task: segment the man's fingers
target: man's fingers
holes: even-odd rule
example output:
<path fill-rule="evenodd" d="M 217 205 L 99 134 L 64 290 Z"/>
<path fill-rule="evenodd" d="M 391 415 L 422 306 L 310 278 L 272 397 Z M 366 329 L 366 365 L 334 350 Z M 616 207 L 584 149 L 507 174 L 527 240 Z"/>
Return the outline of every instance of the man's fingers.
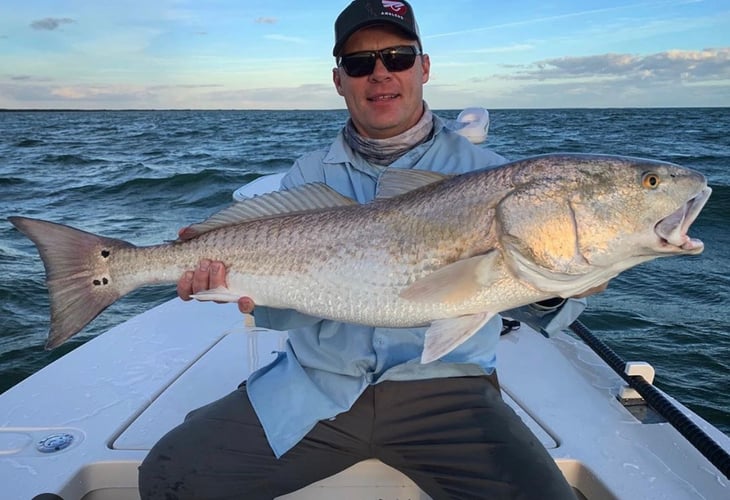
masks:
<path fill-rule="evenodd" d="M 255 305 L 253 301 L 250 297 L 240 297 L 237 303 L 240 311 L 245 314 L 250 314 L 253 312 Z"/>
<path fill-rule="evenodd" d="M 202 259 L 195 270 L 185 272 L 177 283 L 177 292 L 179 297 L 183 300 L 191 300 L 191 295 L 217 288 L 227 286 L 226 275 L 227 271 L 224 264 L 219 261 L 212 261 L 208 259 Z M 242 313 L 251 313 L 254 308 L 254 303 L 249 297 L 242 297 L 239 301 L 238 306 Z"/>
<path fill-rule="evenodd" d="M 194 276 L 194 271 L 187 271 L 181 277 L 177 284 L 177 293 L 180 298 L 185 301 L 191 300 L 192 285 Z"/>
<path fill-rule="evenodd" d="M 222 262 L 216 261 L 210 262 L 209 273 L 209 280 L 208 285 L 210 289 L 221 287 L 226 287 L 226 271 L 225 267 Z"/>
<path fill-rule="evenodd" d="M 196 293 L 210 289 L 210 268 L 211 260 L 204 259 L 199 262 L 198 268 L 195 270 L 192 285 L 192 292 Z"/>

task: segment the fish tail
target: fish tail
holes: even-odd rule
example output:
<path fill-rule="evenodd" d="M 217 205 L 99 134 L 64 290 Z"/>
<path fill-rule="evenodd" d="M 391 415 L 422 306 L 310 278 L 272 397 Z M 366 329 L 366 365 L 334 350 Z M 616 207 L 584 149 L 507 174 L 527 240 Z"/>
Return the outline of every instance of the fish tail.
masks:
<path fill-rule="evenodd" d="M 100 236 L 60 224 L 23 217 L 8 217 L 9 221 L 35 243 L 45 267 L 51 310 L 51 325 L 45 348 L 50 350 L 58 346 L 78 332 L 105 309 L 130 290 L 120 290 L 113 277 L 112 268 L 115 254 L 119 249 L 133 247 L 129 242 Z"/>

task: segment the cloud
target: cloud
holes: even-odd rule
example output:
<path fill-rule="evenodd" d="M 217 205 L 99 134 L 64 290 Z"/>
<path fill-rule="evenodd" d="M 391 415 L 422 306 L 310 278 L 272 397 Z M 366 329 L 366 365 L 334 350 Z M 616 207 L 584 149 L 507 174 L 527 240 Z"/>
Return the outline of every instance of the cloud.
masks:
<path fill-rule="evenodd" d="M 278 23 L 278 19 L 277 18 L 269 17 L 260 17 L 253 21 L 257 24 L 274 24 Z"/>
<path fill-rule="evenodd" d="M 506 46 L 488 47 L 470 50 L 466 53 L 483 54 L 492 54 L 507 53 L 520 52 L 532 50 L 535 48 L 535 44 L 521 43 L 516 43 Z"/>
<path fill-rule="evenodd" d="M 70 24 L 76 22 L 70 18 L 58 18 L 49 17 L 33 21 L 30 25 L 32 29 L 39 30 L 52 31 L 58 29 L 61 25 L 66 24 Z"/>
<path fill-rule="evenodd" d="M 53 80 L 50 78 L 36 75 L 24 74 L 8 74 L 3 76 L 7 81 L 14 82 L 22 82 L 41 83 L 45 83 Z M 0 82 L 4 81 L 0 76 Z"/>
<path fill-rule="evenodd" d="M 647 55 L 617 54 L 613 53 L 582 57 L 565 57 L 542 60 L 520 68 L 506 78 L 521 80 L 573 80 L 591 78 L 660 82 L 700 82 L 730 80 L 730 48 L 709 48 L 701 50 L 671 50 Z"/>
<path fill-rule="evenodd" d="M 484 32 L 543 24 L 548 24 L 560 21 L 583 17 L 596 16 L 604 17 L 609 13 L 636 9 L 639 5 L 627 4 L 629 5 L 613 5 L 606 7 L 601 7 L 579 11 L 562 13 L 554 15 L 530 18 L 497 24 L 459 30 L 424 36 L 423 38 L 428 39 L 468 35 Z M 650 5 L 659 6 L 663 4 L 673 4 L 677 0 L 661 0 L 657 2 L 651 2 Z M 700 1 L 698 0 L 688 0 L 691 1 Z"/>
<path fill-rule="evenodd" d="M 96 86 L 90 85 L 88 86 L 67 86 L 57 87 L 50 89 L 50 94 L 55 97 L 73 101 L 76 100 L 95 100 L 113 98 L 137 99 L 145 96 L 149 93 L 144 89 L 137 88 L 132 86 Z"/>
<path fill-rule="evenodd" d="M 277 34 L 270 34 L 263 37 L 269 40 L 279 41 L 298 44 L 306 43 L 305 39 L 298 37 L 294 37 Z"/>
<path fill-rule="evenodd" d="M 35 77 L 27 77 L 20 75 L 4 81 L 0 78 L 0 108 L 12 108 L 17 109 L 34 108 L 115 109 L 137 108 L 142 109 L 181 108 L 189 108 L 192 102 L 198 103 L 200 98 L 223 86 L 216 84 L 146 85 L 122 84 L 59 84 L 54 81 L 44 81 Z"/>
<path fill-rule="evenodd" d="M 118 100 L 123 99 L 141 99 L 154 97 L 158 97 L 167 93 L 174 93 L 178 91 L 191 90 L 208 90 L 222 87 L 218 84 L 181 84 L 177 85 L 152 85 L 148 86 L 136 85 L 78 85 L 56 86 L 49 88 L 49 93 L 53 96 L 69 100 L 76 101 L 81 100 L 90 101 L 113 98 Z"/>
<path fill-rule="evenodd" d="M 492 104 L 496 107 L 535 107 L 676 106 L 709 106 L 726 105 L 730 89 L 730 47 L 695 50 L 671 50 L 645 55 L 611 53 L 581 57 L 564 57 L 541 60 L 525 65 L 512 65 L 502 67 L 507 71 L 484 78 L 469 80 L 468 88 L 480 90 L 484 95 L 484 88 L 491 85 Z M 509 85 L 494 84 L 496 80 L 509 81 Z"/>
<path fill-rule="evenodd" d="M 343 106 L 342 100 L 336 93 L 331 84 L 318 84 L 304 84 L 288 87 L 280 87 L 224 90 L 211 92 L 203 97 L 212 107 L 221 107 L 226 106 L 236 108 L 291 109 L 302 109 L 306 108 L 325 109 L 339 108 Z"/>

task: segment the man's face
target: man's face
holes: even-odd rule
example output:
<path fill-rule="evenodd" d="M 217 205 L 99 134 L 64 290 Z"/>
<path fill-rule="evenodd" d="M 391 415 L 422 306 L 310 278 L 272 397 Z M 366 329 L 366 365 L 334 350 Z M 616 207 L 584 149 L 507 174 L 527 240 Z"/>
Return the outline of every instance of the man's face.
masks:
<path fill-rule="evenodd" d="M 354 125 L 359 133 L 366 137 L 380 139 L 393 137 L 409 129 L 417 123 L 423 112 L 423 86 L 429 79 L 430 62 L 428 56 L 417 56 L 413 67 L 407 70 L 398 72 L 389 72 L 378 57 L 372 74 L 360 77 L 349 77 L 342 68 L 334 68 L 333 73 L 333 80 L 338 93 L 343 96 Z M 384 26 L 376 26 L 362 29 L 351 35 L 341 51 L 342 55 L 363 51 L 378 50 L 394 46 L 409 45 L 417 46 L 417 42 L 404 37 L 397 29 Z"/>

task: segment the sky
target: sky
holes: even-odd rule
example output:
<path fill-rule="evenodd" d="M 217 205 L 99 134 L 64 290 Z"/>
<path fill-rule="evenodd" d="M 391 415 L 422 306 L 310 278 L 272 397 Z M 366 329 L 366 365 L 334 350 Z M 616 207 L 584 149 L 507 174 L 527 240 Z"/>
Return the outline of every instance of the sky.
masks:
<path fill-rule="evenodd" d="M 93 0 L 0 0 L 0 108 L 18 109 L 51 108 L 96 109 L 340 109 L 345 104 L 332 85 L 333 21 L 349 1 L 257 0 L 131 0 L 112 2 Z M 412 0 L 425 50 L 431 57 L 431 77 L 424 89 L 425 99 L 434 110 L 480 106 L 493 109 L 520 108 L 730 106 L 730 0 L 621 0 L 600 2 L 588 0 L 498 1 L 490 0 Z"/>

